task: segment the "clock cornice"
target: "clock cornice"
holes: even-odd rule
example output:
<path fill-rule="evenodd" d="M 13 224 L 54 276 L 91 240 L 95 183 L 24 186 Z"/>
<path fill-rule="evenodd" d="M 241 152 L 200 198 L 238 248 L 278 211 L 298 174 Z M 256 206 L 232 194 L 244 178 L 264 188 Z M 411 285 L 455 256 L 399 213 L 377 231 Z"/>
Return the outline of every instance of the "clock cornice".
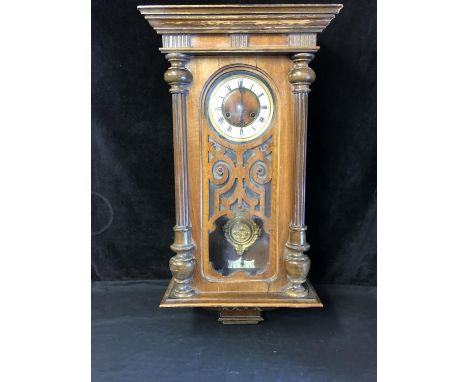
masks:
<path fill-rule="evenodd" d="M 193 33 L 262 33 L 307 32 L 322 32 L 342 8 L 341 4 L 283 4 L 279 5 L 146 5 L 138 7 L 139 11 L 156 31 L 160 34 Z"/>

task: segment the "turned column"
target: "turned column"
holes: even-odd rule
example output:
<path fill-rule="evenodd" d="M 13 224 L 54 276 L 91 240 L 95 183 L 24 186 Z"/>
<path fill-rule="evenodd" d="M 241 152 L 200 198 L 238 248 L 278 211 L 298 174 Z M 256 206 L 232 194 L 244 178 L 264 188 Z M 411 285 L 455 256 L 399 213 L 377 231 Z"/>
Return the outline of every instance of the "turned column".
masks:
<path fill-rule="evenodd" d="M 186 99 L 192 80 L 192 75 L 186 67 L 186 63 L 190 60 L 190 56 L 180 53 L 171 53 L 166 55 L 166 59 L 170 62 L 171 66 L 164 74 L 165 81 L 169 84 L 172 95 L 173 121 L 174 159 L 176 222 L 174 229 L 174 242 L 170 247 L 177 254 L 171 258 L 169 263 L 174 282 L 174 286 L 170 297 L 181 298 L 191 297 L 195 293 L 192 284 L 196 263 L 193 253 L 195 246 L 192 239 L 189 211 L 188 169 L 187 150 L 187 110 Z"/>
<path fill-rule="evenodd" d="M 314 55 L 309 53 L 300 53 L 292 56 L 294 65 L 288 76 L 289 81 L 292 85 L 292 91 L 294 99 L 294 115 L 293 126 L 295 133 L 295 137 L 296 147 L 294 165 L 294 198 L 293 217 L 289 227 L 289 236 L 286 246 L 284 255 L 285 265 L 287 273 L 288 283 L 285 293 L 293 297 L 305 297 L 308 293 L 307 289 L 303 287 L 310 267 L 310 259 L 304 253 L 310 248 L 306 241 L 305 210 L 305 189 L 306 167 L 308 96 L 310 89 L 310 85 L 315 81 L 315 73 L 308 65 L 310 61 L 314 58 Z"/>

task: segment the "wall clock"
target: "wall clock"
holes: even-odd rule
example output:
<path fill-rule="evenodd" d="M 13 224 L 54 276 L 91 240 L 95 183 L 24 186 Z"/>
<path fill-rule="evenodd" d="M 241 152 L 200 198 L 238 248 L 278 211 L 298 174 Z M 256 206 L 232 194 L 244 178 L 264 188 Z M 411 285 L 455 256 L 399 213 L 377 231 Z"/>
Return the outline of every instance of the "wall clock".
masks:
<path fill-rule="evenodd" d="M 298 308 L 321 307 L 322 303 L 307 278 L 311 262 L 305 253 L 309 247 L 306 241 L 305 210 L 305 171 L 308 93 L 316 75 L 309 65 L 318 49 L 317 37 L 341 9 L 342 5 L 247 5 L 139 6 L 139 10 L 158 34 L 162 35 L 162 51 L 171 65 L 164 75 L 172 93 L 176 214 L 172 250 L 176 253 L 168 263 L 173 276 L 160 306 L 167 308 L 200 307 L 217 309 L 222 323 L 256 323 L 262 320 L 261 310 L 281 307 Z"/>

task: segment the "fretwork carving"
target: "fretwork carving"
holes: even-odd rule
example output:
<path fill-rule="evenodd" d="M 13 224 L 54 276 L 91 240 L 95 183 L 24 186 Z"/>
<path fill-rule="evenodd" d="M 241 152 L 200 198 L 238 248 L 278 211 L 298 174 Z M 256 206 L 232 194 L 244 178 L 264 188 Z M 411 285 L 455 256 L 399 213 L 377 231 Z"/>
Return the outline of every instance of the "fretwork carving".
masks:
<path fill-rule="evenodd" d="M 264 229 L 268 231 L 271 214 L 270 200 L 271 196 L 272 136 L 263 143 L 251 148 L 245 149 L 240 146 L 236 151 L 225 146 L 214 136 L 208 133 L 209 151 L 207 157 L 211 170 L 208 177 L 210 188 L 210 205 L 209 222 L 210 230 L 214 229 L 214 223 L 220 216 L 226 216 L 230 219 L 236 217 L 236 210 L 245 210 L 250 218 L 256 216 L 264 221 Z"/>

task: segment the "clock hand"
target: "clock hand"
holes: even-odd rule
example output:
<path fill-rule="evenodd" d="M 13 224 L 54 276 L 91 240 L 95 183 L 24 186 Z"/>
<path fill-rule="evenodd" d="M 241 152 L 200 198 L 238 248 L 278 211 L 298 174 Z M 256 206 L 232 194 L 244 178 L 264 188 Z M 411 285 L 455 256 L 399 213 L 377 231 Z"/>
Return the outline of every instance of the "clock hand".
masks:
<path fill-rule="evenodd" d="M 240 90 L 241 98 L 240 96 L 241 107 L 241 111 L 240 122 L 240 126 L 242 126 L 244 125 L 243 116 L 244 111 L 243 96 L 243 90 L 241 87 Z"/>

